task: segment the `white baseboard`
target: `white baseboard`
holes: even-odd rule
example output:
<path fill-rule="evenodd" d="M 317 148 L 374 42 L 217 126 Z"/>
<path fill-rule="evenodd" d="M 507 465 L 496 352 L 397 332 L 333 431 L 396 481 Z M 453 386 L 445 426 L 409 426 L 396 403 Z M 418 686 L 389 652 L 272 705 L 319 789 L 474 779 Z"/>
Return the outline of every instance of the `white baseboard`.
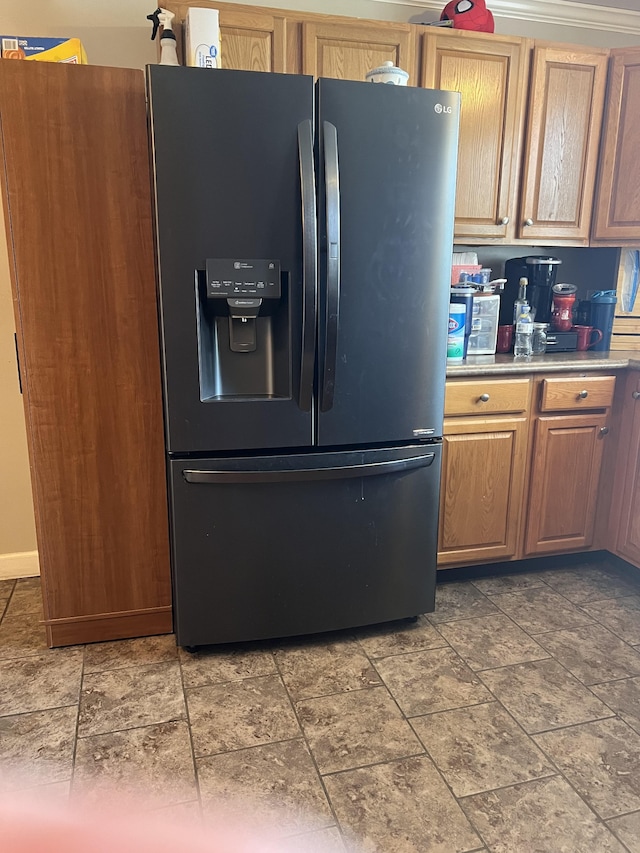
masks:
<path fill-rule="evenodd" d="M 27 577 L 39 576 L 40 570 L 37 551 L 27 551 L 14 553 L 0 554 L 0 580 Z"/>

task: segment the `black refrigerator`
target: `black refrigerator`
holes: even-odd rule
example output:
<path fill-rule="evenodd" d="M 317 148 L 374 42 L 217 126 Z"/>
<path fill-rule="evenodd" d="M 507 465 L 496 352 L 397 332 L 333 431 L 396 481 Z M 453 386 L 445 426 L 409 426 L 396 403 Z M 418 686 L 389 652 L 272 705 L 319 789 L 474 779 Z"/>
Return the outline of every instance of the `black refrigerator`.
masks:
<path fill-rule="evenodd" d="M 154 187 L 175 625 L 178 644 L 188 647 L 313 633 L 411 617 L 434 609 L 437 534 L 448 312 L 460 95 L 436 90 L 256 72 L 149 66 L 147 76 Z"/>

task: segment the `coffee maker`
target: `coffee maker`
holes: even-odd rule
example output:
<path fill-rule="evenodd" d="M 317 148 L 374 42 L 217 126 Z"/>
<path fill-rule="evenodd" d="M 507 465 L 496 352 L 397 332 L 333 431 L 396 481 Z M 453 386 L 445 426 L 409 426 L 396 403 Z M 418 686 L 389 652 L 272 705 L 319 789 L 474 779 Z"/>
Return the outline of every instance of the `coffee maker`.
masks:
<path fill-rule="evenodd" d="M 549 323 L 551 318 L 552 300 L 552 288 L 556 281 L 558 267 L 562 262 L 559 258 L 544 255 L 515 258 L 510 259 L 505 262 L 505 276 L 507 280 L 502 298 L 499 321 L 501 325 L 513 324 L 513 307 L 518 295 L 520 277 L 528 278 L 527 299 L 531 307 L 535 322 Z"/>

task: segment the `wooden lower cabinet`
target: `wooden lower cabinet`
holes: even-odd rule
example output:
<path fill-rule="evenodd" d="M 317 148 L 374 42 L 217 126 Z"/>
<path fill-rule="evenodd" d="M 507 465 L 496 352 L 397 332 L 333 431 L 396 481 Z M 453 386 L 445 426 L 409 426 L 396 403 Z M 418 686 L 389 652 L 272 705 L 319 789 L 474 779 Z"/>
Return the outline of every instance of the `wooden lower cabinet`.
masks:
<path fill-rule="evenodd" d="M 566 416 L 539 417 L 535 424 L 532 463 L 530 475 L 530 489 L 526 524 L 525 555 L 531 555 L 579 550 L 592 545 L 600 473 L 607 418 L 606 414 L 581 414 Z"/>
<path fill-rule="evenodd" d="M 640 373 L 634 371 L 627 380 L 622 418 L 623 418 L 624 440 L 620 449 L 622 453 L 619 461 L 616 485 L 621 490 L 622 500 L 615 506 L 620 515 L 617 525 L 617 536 L 614 546 L 614 552 L 640 568 Z"/>
<path fill-rule="evenodd" d="M 487 560 L 506 560 L 515 556 L 516 552 L 525 472 L 528 425 L 526 417 L 507 418 L 452 420 L 445 423 L 443 455 L 443 472 L 440 507 L 438 565 L 443 566 Z"/>

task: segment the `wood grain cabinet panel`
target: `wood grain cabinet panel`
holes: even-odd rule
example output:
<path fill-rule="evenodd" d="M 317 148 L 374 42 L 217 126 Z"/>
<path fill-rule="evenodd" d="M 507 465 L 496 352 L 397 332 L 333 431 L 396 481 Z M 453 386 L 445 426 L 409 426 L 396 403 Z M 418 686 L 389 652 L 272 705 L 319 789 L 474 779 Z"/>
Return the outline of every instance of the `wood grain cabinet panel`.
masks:
<path fill-rule="evenodd" d="M 516 554 L 525 470 L 528 426 L 526 417 L 458 420 L 454 419 L 445 421 L 439 527 L 438 566 L 510 559 Z"/>
<path fill-rule="evenodd" d="M 592 235 L 594 241 L 604 241 L 614 245 L 621 245 L 630 242 L 636 245 L 640 243 L 640 121 L 640 47 L 611 50 L 607 103 L 600 161 L 599 181 Z"/>
<path fill-rule="evenodd" d="M 530 555 L 587 549 L 592 543 L 601 464 L 607 419 L 607 414 L 540 416 L 535 423 L 525 541 L 525 554 Z"/>
<path fill-rule="evenodd" d="M 522 202 L 517 236 L 530 241 L 567 239 L 573 243 L 588 244 L 606 83 L 608 50 L 581 49 L 537 43 L 533 55 L 521 198 Z"/>
<path fill-rule="evenodd" d="M 257 9 L 249 12 L 220 10 L 221 55 L 223 68 L 239 70 L 271 72 L 285 72 L 285 18 L 260 13 Z"/>
<path fill-rule="evenodd" d="M 40 561 L 44 596 L 45 623 L 50 644 L 75 643 L 171 631 L 171 599 L 161 391 L 144 80 L 139 70 L 32 62 L 0 63 L 0 116 L 2 124 L 2 174 Z"/>
<path fill-rule="evenodd" d="M 415 35 L 410 25 L 351 21 L 345 19 L 339 23 L 304 21 L 302 27 L 303 73 L 321 77 L 364 81 L 367 72 L 389 60 L 409 73 L 409 85 L 416 85 L 414 60 L 415 50 Z"/>
<path fill-rule="evenodd" d="M 615 489 L 621 491 L 621 498 L 612 502 L 612 510 L 618 513 L 618 518 L 612 520 L 617 533 L 613 548 L 617 554 L 640 568 L 640 375 L 636 370 L 627 376 L 622 414 L 621 442 L 618 448 L 618 461 L 615 480 Z"/>
<path fill-rule="evenodd" d="M 461 116 L 455 217 L 455 234 L 457 238 L 513 238 L 516 218 L 518 165 L 523 119 L 524 90 L 527 74 L 528 43 L 523 39 L 494 36 L 490 39 L 461 31 L 452 32 L 436 31 L 423 34 L 421 86 L 461 92 Z"/>

